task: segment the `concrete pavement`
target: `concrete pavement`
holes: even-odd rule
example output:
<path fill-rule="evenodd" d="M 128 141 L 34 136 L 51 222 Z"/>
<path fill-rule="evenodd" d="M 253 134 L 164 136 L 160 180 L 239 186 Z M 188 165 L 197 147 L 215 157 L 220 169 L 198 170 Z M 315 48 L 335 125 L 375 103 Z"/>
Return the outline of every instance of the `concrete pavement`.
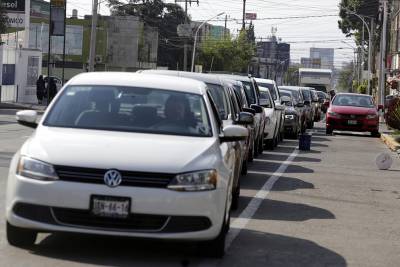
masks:
<path fill-rule="evenodd" d="M 312 151 L 306 152 L 299 152 L 277 179 L 270 191 L 264 193 L 265 186 L 282 168 L 282 164 L 293 152 L 297 146 L 296 140 L 287 140 L 275 151 L 267 151 L 250 166 L 248 175 L 242 178 L 240 208 L 232 214 L 232 224 L 241 226 L 235 218 L 248 214 L 252 215 L 246 221 L 243 229 L 232 228 L 228 236 L 237 235 L 228 248 L 225 258 L 220 261 L 204 258 L 197 254 L 195 246 L 182 243 L 172 243 L 92 236 L 69 235 L 63 234 L 41 235 L 36 245 L 30 250 L 17 249 L 6 244 L 3 219 L 0 224 L 0 266 L 203 266 L 396 266 L 400 265 L 400 231 L 398 226 L 400 219 L 400 159 L 397 157 L 391 171 L 379 171 L 374 164 L 376 155 L 381 152 L 390 152 L 378 139 L 359 135 L 342 135 L 326 136 L 320 127 L 313 135 Z M 12 155 L 32 131 L 15 123 L 12 112 L 0 111 L 0 214 L 4 214 L 4 197 L 8 163 Z M 258 205 L 253 214 L 244 212 L 254 203 Z M 255 196 L 267 196 L 256 200 Z"/>

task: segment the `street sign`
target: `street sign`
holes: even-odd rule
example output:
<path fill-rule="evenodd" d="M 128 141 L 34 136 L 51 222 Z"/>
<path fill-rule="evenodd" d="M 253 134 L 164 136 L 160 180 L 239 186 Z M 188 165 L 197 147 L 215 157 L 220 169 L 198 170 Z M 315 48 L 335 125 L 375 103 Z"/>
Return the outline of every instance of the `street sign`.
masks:
<path fill-rule="evenodd" d="M 65 6 L 65 0 L 51 0 L 51 6 L 56 7 L 60 7 L 64 8 Z"/>
<path fill-rule="evenodd" d="M 7 13 L 6 16 L 7 16 L 6 20 L 9 27 L 14 28 L 24 28 L 25 26 L 25 13 Z"/>
<path fill-rule="evenodd" d="M 257 13 L 246 13 L 245 16 L 246 20 L 256 20 L 257 18 Z"/>
<path fill-rule="evenodd" d="M 25 12 L 25 0 L 1 0 L 1 4 L 4 9 L 6 12 L 7 13 L 21 12 L 21 13 Z"/>

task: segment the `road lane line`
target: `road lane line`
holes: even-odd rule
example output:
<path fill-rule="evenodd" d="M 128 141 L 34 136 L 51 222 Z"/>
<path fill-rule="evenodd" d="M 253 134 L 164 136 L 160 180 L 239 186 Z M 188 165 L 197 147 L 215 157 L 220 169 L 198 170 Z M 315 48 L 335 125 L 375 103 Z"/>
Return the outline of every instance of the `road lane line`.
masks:
<path fill-rule="evenodd" d="M 296 148 L 290 155 L 280 166 L 266 182 L 263 186 L 252 199 L 245 209 L 241 213 L 238 218 L 234 219 L 231 224 L 231 228 L 227 235 L 226 242 L 226 250 L 228 250 L 231 245 L 236 238 L 239 234 L 241 230 L 245 228 L 260 206 L 262 202 L 267 196 L 273 187 L 274 185 L 285 172 L 289 165 L 291 164 L 298 154 L 299 151 Z"/>

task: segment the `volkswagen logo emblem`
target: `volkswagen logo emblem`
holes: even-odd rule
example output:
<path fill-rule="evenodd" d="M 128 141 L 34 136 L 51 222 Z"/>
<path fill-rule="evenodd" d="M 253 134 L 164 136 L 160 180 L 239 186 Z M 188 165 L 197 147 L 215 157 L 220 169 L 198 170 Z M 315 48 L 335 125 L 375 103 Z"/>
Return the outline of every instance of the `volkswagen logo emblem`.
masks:
<path fill-rule="evenodd" d="M 104 181 L 107 186 L 112 187 L 116 187 L 120 185 L 122 181 L 122 177 L 120 173 L 116 170 L 110 170 L 106 172 L 104 176 Z"/>

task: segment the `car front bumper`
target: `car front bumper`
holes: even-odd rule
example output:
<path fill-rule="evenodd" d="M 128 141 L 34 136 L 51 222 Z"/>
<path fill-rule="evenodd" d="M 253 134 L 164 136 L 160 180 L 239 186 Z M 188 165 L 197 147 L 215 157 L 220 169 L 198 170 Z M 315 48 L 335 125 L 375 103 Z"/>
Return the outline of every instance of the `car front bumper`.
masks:
<path fill-rule="evenodd" d="M 357 119 L 353 120 L 337 118 L 327 117 L 326 123 L 326 127 L 331 129 L 334 130 L 353 131 L 362 132 L 367 132 L 378 131 L 379 127 L 379 123 L 378 120 Z M 349 121 L 356 121 L 356 124 L 349 124 Z"/>
<path fill-rule="evenodd" d="M 6 218 L 9 223 L 15 226 L 36 230 L 40 232 L 69 232 L 106 235 L 183 240 L 207 240 L 215 238 L 219 233 L 223 223 L 225 213 L 227 189 L 221 188 L 215 190 L 200 192 L 178 192 L 160 188 L 143 188 L 123 186 L 112 188 L 99 184 L 89 184 L 59 181 L 45 182 L 22 177 L 14 174 L 10 174 L 7 195 Z M 129 220 L 97 217 L 90 212 L 91 200 L 92 195 L 126 197 L 131 199 Z"/>

